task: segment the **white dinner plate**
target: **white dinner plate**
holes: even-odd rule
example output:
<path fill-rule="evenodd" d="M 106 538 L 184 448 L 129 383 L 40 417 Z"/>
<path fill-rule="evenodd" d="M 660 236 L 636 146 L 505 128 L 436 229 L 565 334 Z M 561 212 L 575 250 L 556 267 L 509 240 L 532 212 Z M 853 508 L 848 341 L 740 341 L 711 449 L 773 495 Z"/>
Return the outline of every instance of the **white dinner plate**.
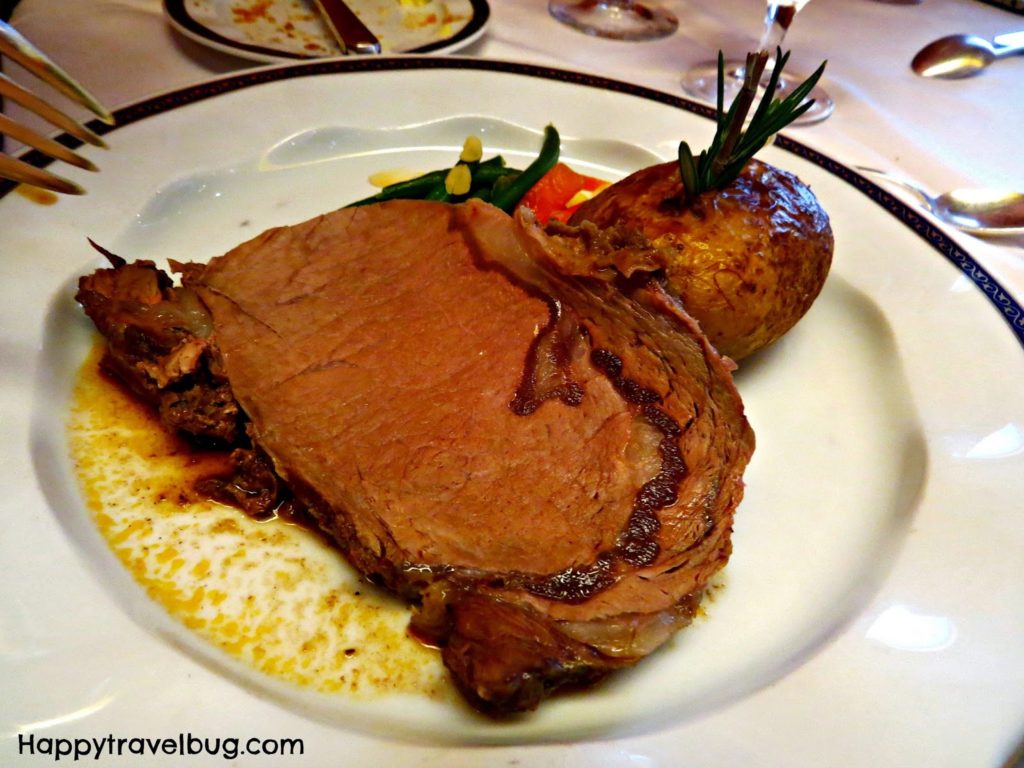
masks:
<path fill-rule="evenodd" d="M 304 755 L 287 763 L 298 766 L 718 766 L 1000 765 L 1012 751 L 1024 725 L 1024 366 L 1022 309 L 945 233 L 846 166 L 783 136 L 761 156 L 808 181 L 831 216 L 837 244 L 832 274 L 814 308 L 781 343 L 743 362 L 736 376 L 758 443 L 736 519 L 733 556 L 700 618 L 649 659 L 590 691 L 555 697 L 531 715 L 496 723 L 468 711 L 455 697 L 407 690 L 351 696 L 296 686 L 216 647 L 159 608 L 112 554 L 84 503 L 71 461 L 67 428 L 72 386 L 93 336 L 73 297 L 75 281 L 102 263 L 85 238 L 132 259 L 203 261 L 268 227 L 301 221 L 373 192 L 367 177 L 380 170 L 441 168 L 452 162 L 468 132 L 482 135 L 486 154 L 501 152 L 513 165 L 529 162 L 549 121 L 563 136 L 563 159 L 578 169 L 611 179 L 675 154 L 680 138 L 704 147 L 714 131 L 705 108 L 670 95 L 583 74 L 478 59 L 385 58 L 341 59 L 255 70 L 162 95 L 121 109 L 116 129 L 97 125 L 111 149 L 81 149 L 103 169 L 98 175 L 58 168 L 90 190 L 51 204 L 0 185 L 0 393 L 4 521 L 0 696 L 3 724 L 0 763 L 63 743 L 46 739 L 107 739 L 147 753 L 110 764 L 221 765 L 225 757 L 167 755 L 200 739 L 301 738 Z M 355 579 L 333 554 L 339 583 Z M 234 764 L 269 765 L 267 758 L 248 755 Z"/>
<path fill-rule="evenodd" d="M 340 56 L 344 55 L 316 7 L 315 0 L 163 0 L 164 14 L 174 28 L 194 41 L 211 48 L 253 60 L 272 63 Z M 487 0 L 346 0 L 351 9 L 379 40 L 383 54 L 429 54 L 449 53 L 471 44 L 483 34 L 489 22 L 490 10 Z"/>

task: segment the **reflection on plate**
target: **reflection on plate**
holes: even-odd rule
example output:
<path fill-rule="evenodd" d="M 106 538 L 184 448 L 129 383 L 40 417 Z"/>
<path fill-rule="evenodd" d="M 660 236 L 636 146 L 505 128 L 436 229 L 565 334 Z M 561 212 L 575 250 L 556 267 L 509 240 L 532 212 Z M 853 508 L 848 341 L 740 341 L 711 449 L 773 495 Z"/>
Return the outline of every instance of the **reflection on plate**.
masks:
<path fill-rule="evenodd" d="M 214 734 L 273 718 L 286 735 L 307 738 L 311 765 L 397 762 L 492 766 L 523 758 L 516 746 L 480 752 L 395 744 L 392 737 L 460 744 L 618 739 L 609 744 L 534 747 L 530 764 L 588 765 L 669 764 L 684 750 L 697 764 L 738 764 L 756 754 L 767 764 L 950 764 L 978 758 L 996 764 L 1020 725 L 1021 688 L 1007 671 L 1024 667 L 1024 649 L 1012 639 L 1024 620 L 1019 558 L 1023 529 L 1015 512 L 1024 489 L 1024 407 L 1017 391 L 1024 371 L 1018 305 L 964 251 L 908 208 L 843 166 L 788 140 L 763 155 L 809 181 L 832 216 L 838 246 L 833 274 L 814 309 L 781 344 L 745 362 L 736 377 L 759 441 L 736 524 L 734 556 L 704 618 L 643 664 L 590 692 L 553 699 L 534 715 L 497 726 L 451 703 L 411 692 L 359 701 L 295 686 L 237 661 L 167 616 L 129 576 L 98 533 L 70 465 L 65 424 L 74 374 L 88 352 L 92 333 L 71 300 L 74 277 L 96 266 L 85 235 L 130 258 L 205 260 L 264 228 L 299 221 L 369 193 L 368 176 L 386 167 L 433 168 L 448 163 L 470 129 L 482 132 L 485 148 L 516 162 L 533 153 L 545 122 L 560 127 L 569 164 L 613 178 L 674 153 L 680 137 L 701 143 L 713 132 L 703 109 L 670 96 L 583 75 L 512 64 L 411 58 L 329 61 L 231 76 L 123 109 L 89 196 L 45 208 L 15 194 L 0 201 L 0 248 L 15 279 L 0 284 L 6 387 L 4 461 L 17 514 L 0 546 L 10 588 L 1 599 L 9 625 L 0 675 L 13 695 L 12 715 L 27 731 L 74 711 L 82 733 L 140 730 L 160 712 L 175 712 L 168 728 Z M 887 739 L 857 739 L 850 734 L 875 732 L 885 722 Z M 228 136 L 207 127 L 227 122 L 238 128 Z M 177 152 L 156 152 L 174 135 Z M 270 109 L 284 97 L 294 109 Z M 48 552 L 44 562 L 23 553 Z"/>
<path fill-rule="evenodd" d="M 164 0 L 164 13 L 176 29 L 203 45 L 250 59 L 269 62 L 330 57 L 344 55 L 317 9 L 314 0 Z M 450 52 L 469 44 L 483 34 L 490 14 L 487 0 L 348 0 L 348 5 L 380 41 L 383 54 L 430 53 Z"/>

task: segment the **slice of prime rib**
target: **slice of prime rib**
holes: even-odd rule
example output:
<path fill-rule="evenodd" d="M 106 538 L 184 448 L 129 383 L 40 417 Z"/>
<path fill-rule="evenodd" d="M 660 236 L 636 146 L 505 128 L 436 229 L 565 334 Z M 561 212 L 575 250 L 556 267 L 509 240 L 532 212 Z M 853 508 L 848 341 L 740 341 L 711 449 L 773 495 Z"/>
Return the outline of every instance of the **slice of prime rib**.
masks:
<path fill-rule="evenodd" d="M 649 654 L 690 621 L 709 578 L 729 559 L 732 522 L 754 441 L 729 369 L 684 310 L 651 279 L 644 246 L 585 229 L 549 236 L 523 214 L 515 219 L 484 203 L 391 202 L 333 212 L 294 226 L 272 229 L 203 266 L 187 265 L 183 290 L 195 293 L 210 313 L 212 332 L 203 344 L 211 368 L 224 376 L 247 422 L 245 430 L 282 479 L 359 571 L 413 603 L 413 634 L 439 645 L 456 686 L 474 706 L 493 715 L 530 709 L 560 685 L 590 683 Z"/>

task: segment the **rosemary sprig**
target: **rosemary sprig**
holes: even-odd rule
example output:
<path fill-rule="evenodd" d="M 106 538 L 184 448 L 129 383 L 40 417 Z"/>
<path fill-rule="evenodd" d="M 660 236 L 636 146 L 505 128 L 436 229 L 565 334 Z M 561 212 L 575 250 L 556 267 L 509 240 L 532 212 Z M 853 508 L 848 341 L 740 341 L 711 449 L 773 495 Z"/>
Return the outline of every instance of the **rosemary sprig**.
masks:
<path fill-rule="evenodd" d="M 755 99 L 768 57 L 767 50 L 747 54 L 744 82 L 728 111 L 724 111 L 724 55 L 719 52 L 716 116 L 717 129 L 710 146 L 695 158 L 687 142 L 681 141 L 678 152 L 680 172 L 684 187 L 684 201 L 690 202 L 703 192 L 724 187 L 737 177 L 747 163 L 773 135 L 799 117 L 813 105 L 814 99 L 805 100 L 820 78 L 826 66 L 826 62 L 782 100 L 774 98 L 778 82 L 790 54 L 777 49 L 775 64 L 760 102 L 744 131 L 746 117 Z"/>

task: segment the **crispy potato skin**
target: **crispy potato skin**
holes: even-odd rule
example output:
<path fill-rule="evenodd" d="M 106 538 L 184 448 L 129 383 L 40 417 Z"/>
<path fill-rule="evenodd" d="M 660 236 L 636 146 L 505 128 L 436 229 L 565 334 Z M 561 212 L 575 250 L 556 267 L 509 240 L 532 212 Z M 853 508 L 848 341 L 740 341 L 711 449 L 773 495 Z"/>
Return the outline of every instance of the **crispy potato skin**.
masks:
<path fill-rule="evenodd" d="M 805 313 L 821 291 L 832 261 L 833 237 L 827 216 L 810 189 L 792 174 L 753 159 L 736 180 L 722 190 L 704 193 L 686 208 L 681 202 L 682 182 L 675 161 L 645 168 L 620 181 L 583 205 L 570 220 L 571 225 L 589 221 L 602 228 L 613 226 L 640 231 L 663 255 L 667 285 L 682 301 L 720 353 L 738 360 L 782 337 Z"/>

